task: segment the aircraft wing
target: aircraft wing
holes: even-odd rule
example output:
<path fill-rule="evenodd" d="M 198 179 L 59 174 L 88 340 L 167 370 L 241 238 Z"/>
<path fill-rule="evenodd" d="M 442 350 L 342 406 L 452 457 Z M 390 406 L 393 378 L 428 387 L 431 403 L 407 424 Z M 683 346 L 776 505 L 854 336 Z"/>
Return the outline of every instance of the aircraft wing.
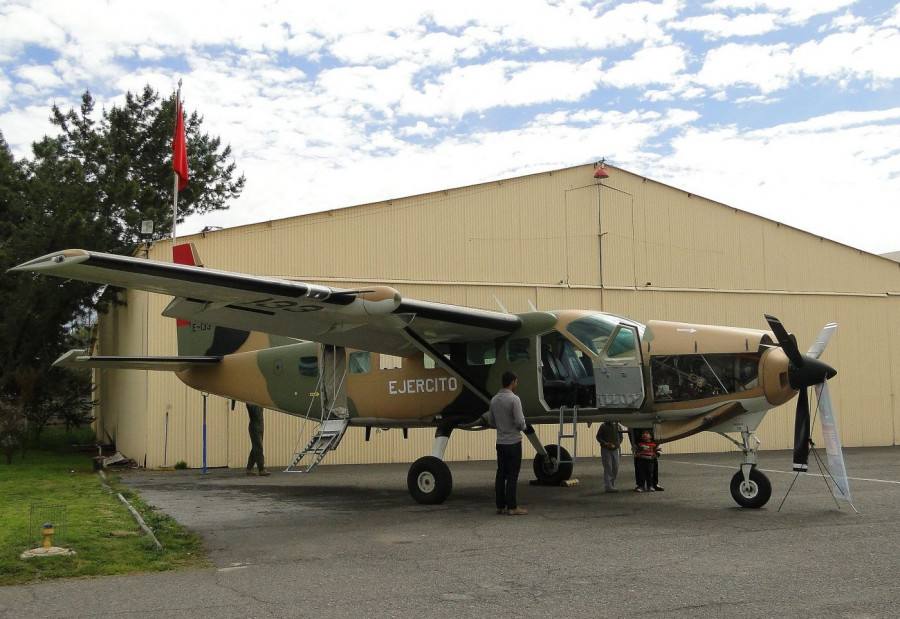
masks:
<path fill-rule="evenodd" d="M 181 371 L 192 367 L 220 363 L 223 358 L 216 356 L 148 357 L 90 356 L 86 350 L 80 349 L 74 349 L 64 354 L 54 362 L 54 366 L 81 368 L 145 370 L 168 371 Z"/>
<path fill-rule="evenodd" d="M 175 296 L 162 315 L 197 322 L 202 322 L 406 357 L 415 349 L 406 330 L 431 344 L 492 339 L 515 331 L 522 323 L 516 315 L 403 298 L 395 289 L 385 286 L 368 286 L 354 291 L 300 282 L 74 249 L 49 254 L 14 267 L 10 271 L 29 271 L 66 278 Z"/>

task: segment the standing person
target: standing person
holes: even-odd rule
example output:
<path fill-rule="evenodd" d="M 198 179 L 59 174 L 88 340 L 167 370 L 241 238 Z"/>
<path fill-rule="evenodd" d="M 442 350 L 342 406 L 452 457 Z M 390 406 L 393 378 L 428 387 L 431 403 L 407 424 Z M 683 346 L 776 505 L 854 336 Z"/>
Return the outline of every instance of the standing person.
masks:
<path fill-rule="evenodd" d="M 659 453 L 659 449 L 653 438 L 650 430 L 643 430 L 639 439 L 635 447 L 635 462 L 636 486 L 635 491 L 640 492 L 657 490 L 658 486 L 655 476 L 656 461 Z"/>
<path fill-rule="evenodd" d="M 615 485 L 619 469 L 620 461 L 620 448 L 622 441 L 622 433 L 618 422 L 603 422 L 600 426 L 596 435 L 597 440 L 600 444 L 602 465 L 604 470 L 604 479 L 605 491 L 610 493 L 619 492 Z"/>
<path fill-rule="evenodd" d="M 527 428 L 520 399 L 514 392 L 517 387 L 517 374 L 507 370 L 501 377 L 503 388 L 491 399 L 488 417 L 489 425 L 497 430 L 496 448 L 497 454 L 497 470 L 495 480 L 495 490 L 497 514 L 523 515 L 528 511 L 518 506 L 516 494 L 517 483 L 522 461 L 522 441 L 521 432 Z"/>
<path fill-rule="evenodd" d="M 268 476 L 272 474 L 265 467 L 265 460 L 263 448 L 264 420 L 263 408 L 255 404 L 247 403 L 246 406 L 248 412 L 249 420 L 248 431 L 251 443 L 251 450 L 248 459 L 246 471 L 247 475 L 254 475 L 253 467 L 256 465 L 260 476 Z"/>

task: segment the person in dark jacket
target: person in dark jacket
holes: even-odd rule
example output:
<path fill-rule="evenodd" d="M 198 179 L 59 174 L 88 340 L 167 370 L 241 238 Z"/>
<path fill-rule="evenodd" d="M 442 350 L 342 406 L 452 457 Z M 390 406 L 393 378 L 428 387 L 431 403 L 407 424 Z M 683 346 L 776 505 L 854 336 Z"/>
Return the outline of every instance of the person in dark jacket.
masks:
<path fill-rule="evenodd" d="M 600 426 L 596 435 L 596 439 L 600 445 L 602 462 L 604 473 L 604 484 L 606 492 L 619 492 L 615 485 L 619 469 L 620 459 L 620 448 L 622 441 L 622 435 L 620 425 L 616 422 L 604 422 Z"/>
<path fill-rule="evenodd" d="M 248 431 L 251 444 L 251 450 L 248 459 L 246 471 L 247 475 L 254 475 L 254 466 L 258 467 L 258 474 L 261 476 L 269 476 L 271 473 L 265 469 L 265 460 L 263 448 L 264 422 L 264 415 L 262 407 L 256 404 L 246 403 L 249 419 Z"/>

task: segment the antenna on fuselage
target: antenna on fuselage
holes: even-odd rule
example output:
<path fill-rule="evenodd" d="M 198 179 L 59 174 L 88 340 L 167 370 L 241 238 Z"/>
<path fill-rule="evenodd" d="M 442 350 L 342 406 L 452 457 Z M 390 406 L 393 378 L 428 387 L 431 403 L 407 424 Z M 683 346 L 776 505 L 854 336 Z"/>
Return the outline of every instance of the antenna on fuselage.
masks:
<path fill-rule="evenodd" d="M 493 295 L 493 298 L 502 312 L 506 314 L 509 314 L 508 310 L 507 310 L 496 296 L 497 295 Z"/>
<path fill-rule="evenodd" d="M 533 312 L 537 312 L 538 311 L 537 309 L 530 299 L 529 298 L 528 303 L 530 308 Z"/>

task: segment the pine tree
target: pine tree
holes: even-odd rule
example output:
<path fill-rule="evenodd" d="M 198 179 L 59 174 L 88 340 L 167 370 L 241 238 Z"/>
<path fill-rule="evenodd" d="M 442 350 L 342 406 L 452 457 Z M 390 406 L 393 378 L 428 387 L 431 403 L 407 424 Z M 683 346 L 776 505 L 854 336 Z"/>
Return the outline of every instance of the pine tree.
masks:
<path fill-rule="evenodd" d="M 99 295 L 97 285 L 18 273 L 8 274 L 6 269 L 32 258 L 68 247 L 131 255 L 138 249 L 140 221 L 151 220 L 155 222 L 155 238 L 170 236 L 173 191 L 172 150 L 175 96 L 163 99 L 149 85 L 138 95 L 127 92 L 124 105 L 103 112 L 97 120 L 94 99 L 86 90 L 79 107 L 65 112 L 53 105 L 50 120 L 60 133 L 55 136 L 47 136 L 32 145 L 33 159 L 17 161 L 0 132 L 0 397 L 7 406 L 24 410 L 32 429 L 40 429 L 49 417 L 78 419 L 82 414 L 71 396 L 74 389 L 81 403 L 90 400 L 90 385 L 65 370 L 50 367 L 114 295 Z M 202 119 L 195 111 L 187 117 L 185 125 L 191 184 L 179 193 L 179 221 L 193 214 L 228 209 L 229 201 L 239 196 L 245 183 L 244 176 L 236 177 L 229 146 L 201 131 Z"/>

